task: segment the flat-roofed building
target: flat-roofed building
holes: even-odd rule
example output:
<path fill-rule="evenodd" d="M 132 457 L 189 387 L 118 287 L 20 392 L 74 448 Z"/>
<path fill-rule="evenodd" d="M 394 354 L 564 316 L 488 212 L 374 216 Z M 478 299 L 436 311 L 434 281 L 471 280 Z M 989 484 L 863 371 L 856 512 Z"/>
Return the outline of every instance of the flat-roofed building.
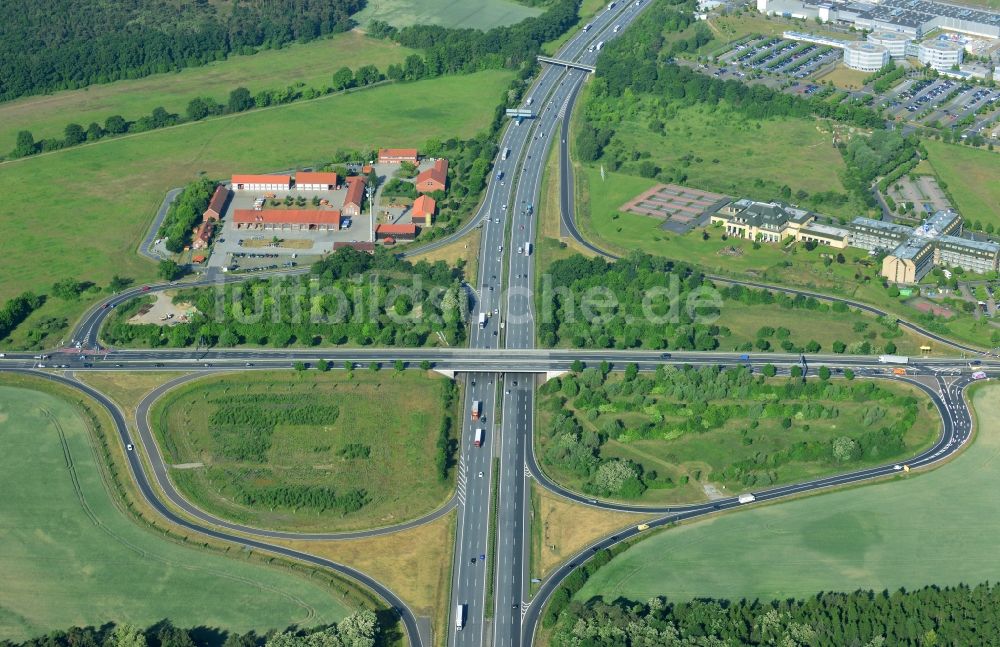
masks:
<path fill-rule="evenodd" d="M 854 219 L 849 226 L 851 233 L 850 245 L 870 252 L 883 250 L 884 251 L 893 249 L 912 235 L 912 228 L 905 226 L 867 218 L 861 217 Z"/>
<path fill-rule="evenodd" d="M 839 227 L 813 222 L 799 229 L 797 233 L 796 239 L 801 242 L 812 242 L 822 245 L 838 249 L 843 249 L 847 247 L 849 243 L 851 232 L 847 229 Z"/>
<path fill-rule="evenodd" d="M 927 65 L 938 71 L 947 71 L 957 66 L 963 61 L 964 49 L 960 44 L 946 40 L 928 40 L 920 43 L 918 47 L 918 60 L 923 65 Z"/>
<path fill-rule="evenodd" d="M 291 187 L 292 179 L 290 175 L 234 175 L 231 179 L 231 186 L 234 191 L 288 191 Z"/>
<path fill-rule="evenodd" d="M 879 44 L 868 42 L 859 41 L 857 42 L 849 42 L 844 48 L 844 54 L 843 61 L 845 66 L 852 69 L 865 72 L 875 72 L 888 64 L 890 60 L 889 49 Z"/>
<path fill-rule="evenodd" d="M 980 273 L 984 273 L 998 270 L 998 262 L 1000 262 L 1000 244 L 988 241 L 976 241 L 958 237 L 945 235 L 937 239 L 935 264 L 960 267 L 965 270 Z"/>
<path fill-rule="evenodd" d="M 898 246 L 883 259 L 882 270 L 882 275 L 889 280 L 896 283 L 918 283 L 934 265 L 934 246 L 933 241 L 914 237 Z"/>

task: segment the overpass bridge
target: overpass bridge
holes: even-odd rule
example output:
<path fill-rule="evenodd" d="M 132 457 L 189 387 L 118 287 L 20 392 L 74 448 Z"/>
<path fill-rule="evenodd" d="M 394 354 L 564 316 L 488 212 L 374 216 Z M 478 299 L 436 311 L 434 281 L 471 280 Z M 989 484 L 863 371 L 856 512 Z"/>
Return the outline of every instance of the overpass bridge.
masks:
<path fill-rule="evenodd" d="M 584 63 L 539 55 L 536 59 L 541 63 L 545 63 L 553 65 L 558 65 L 571 68 L 583 70 L 592 73 L 596 71 L 595 66 Z"/>

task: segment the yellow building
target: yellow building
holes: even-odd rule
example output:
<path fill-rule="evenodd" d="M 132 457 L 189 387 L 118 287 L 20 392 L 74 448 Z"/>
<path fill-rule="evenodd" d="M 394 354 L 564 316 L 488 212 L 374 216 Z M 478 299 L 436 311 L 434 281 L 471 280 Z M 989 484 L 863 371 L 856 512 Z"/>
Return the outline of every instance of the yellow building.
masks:
<path fill-rule="evenodd" d="M 802 228 L 815 220 L 815 215 L 807 211 L 778 202 L 765 203 L 742 199 L 725 206 L 710 217 L 711 224 L 721 224 L 728 236 L 763 242 L 778 242 L 789 237 L 795 237 Z"/>

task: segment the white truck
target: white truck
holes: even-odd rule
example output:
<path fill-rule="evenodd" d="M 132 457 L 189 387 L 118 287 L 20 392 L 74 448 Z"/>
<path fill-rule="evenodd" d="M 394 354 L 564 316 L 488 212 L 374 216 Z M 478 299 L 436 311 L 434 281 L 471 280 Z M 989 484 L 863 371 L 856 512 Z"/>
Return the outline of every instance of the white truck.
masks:
<path fill-rule="evenodd" d="M 738 500 L 739 504 L 746 504 L 754 502 L 756 498 L 753 494 L 749 493 L 739 495 Z"/>
<path fill-rule="evenodd" d="M 528 256 L 529 255 L 531 254 L 532 247 L 532 243 L 528 242 L 530 243 L 526 243 L 524 250 L 524 255 Z"/>
<path fill-rule="evenodd" d="M 507 160 L 510 154 L 511 150 L 509 147 L 505 147 L 502 156 L 501 160 L 505 161 Z"/>
<path fill-rule="evenodd" d="M 461 630 L 464 628 L 465 620 L 465 604 L 458 604 L 456 610 L 456 630 Z"/>
<path fill-rule="evenodd" d="M 596 50 L 599 51 L 601 50 L 604 44 L 604 41 L 599 41 L 596 45 Z"/>
<path fill-rule="evenodd" d="M 487 320 L 487 316 L 485 312 L 481 312 L 480 314 L 479 312 L 479 321 L 478 319 L 480 329 L 484 329 L 486 325 Z"/>
<path fill-rule="evenodd" d="M 878 355 L 878 361 L 883 364 L 908 364 L 908 356 L 892 355 Z"/>

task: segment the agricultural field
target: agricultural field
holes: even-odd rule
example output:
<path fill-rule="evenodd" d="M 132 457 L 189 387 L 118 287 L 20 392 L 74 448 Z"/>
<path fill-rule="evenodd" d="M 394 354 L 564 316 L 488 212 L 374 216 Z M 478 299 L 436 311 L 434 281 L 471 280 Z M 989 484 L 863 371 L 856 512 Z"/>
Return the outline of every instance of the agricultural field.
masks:
<path fill-rule="evenodd" d="M 897 477 L 887 482 L 726 514 L 655 534 L 621 553 L 591 578 L 576 598 L 583 601 L 599 594 L 609 601 L 620 596 L 641 601 L 660 594 L 677 601 L 700 597 L 782 599 L 789 597 L 808 597 L 819 591 L 914 589 L 931 583 L 940 586 L 996 581 L 1000 574 L 1000 519 L 996 514 L 995 492 L 1000 485 L 1000 386 L 988 383 L 976 390 L 972 398 L 980 425 L 975 441 L 965 452 L 936 470 Z"/>
<path fill-rule="evenodd" d="M 983 227 L 993 225 L 996 230 L 1000 230 L 1000 182 L 996 182 L 1000 174 L 1000 155 L 994 152 L 981 150 L 963 146 L 948 144 L 928 139 L 924 142 L 928 152 L 928 160 L 938 178 L 947 185 L 947 190 L 955 205 L 956 210 L 969 222 L 979 221 Z"/>
<path fill-rule="evenodd" d="M 391 525 L 428 513 L 443 503 L 452 491 L 452 479 L 442 477 L 439 468 L 439 439 L 444 428 L 450 448 L 454 394 L 452 381 L 411 371 L 396 374 L 387 369 L 378 374 L 366 371 L 296 374 L 290 372 L 245 374 L 235 378 L 217 377 L 183 386 L 155 405 L 150 418 L 168 464 L 203 464 L 191 469 L 174 469 L 169 476 L 191 501 L 216 514 L 258 527 L 314 531 L 350 530 Z"/>
<path fill-rule="evenodd" d="M 355 15 L 354 19 L 363 27 L 373 20 L 381 20 L 399 28 L 419 24 L 432 24 L 452 28 L 471 28 L 487 30 L 493 27 L 518 23 L 525 19 L 542 13 L 542 9 L 529 7 L 511 0 L 370 0 L 362 11 Z"/>
<path fill-rule="evenodd" d="M 250 56 L 234 56 L 227 60 L 134 80 L 127 80 L 0 103 L 0 153 L 5 154 L 14 148 L 17 131 L 31 130 L 36 141 L 49 137 L 62 137 L 65 126 L 70 122 L 80 123 L 85 129 L 92 120 L 102 125 L 106 118 L 117 114 L 130 121 L 149 114 L 160 105 L 171 112 L 183 114 L 189 101 L 195 97 L 210 97 L 225 105 L 230 91 L 240 86 L 247 87 L 255 95 L 259 90 L 284 88 L 293 83 L 300 83 L 307 87 L 324 88 L 330 86 L 333 73 L 345 65 L 354 69 L 363 65 L 374 65 L 383 71 L 392 63 L 400 63 L 413 51 L 386 40 L 369 38 L 358 32 L 347 32 L 304 44 L 296 44 L 277 50 L 262 50 Z"/>
<path fill-rule="evenodd" d="M 939 422 L 925 407 L 919 392 L 904 385 L 855 380 L 811 380 L 806 384 L 787 378 L 752 377 L 743 367 L 719 373 L 709 368 L 658 371 L 656 375 L 610 375 L 602 380 L 597 368 L 546 383 L 539 404 L 539 428 L 547 431 L 537 438 L 537 453 L 545 470 L 563 485 L 590 495 L 653 504 L 693 503 L 752 489 L 796 482 L 904 458 L 928 447 L 937 436 Z"/>
<path fill-rule="evenodd" d="M 828 216 L 855 217 L 860 211 L 850 198 L 843 204 L 825 203 L 813 206 L 808 195 L 824 192 L 846 193 L 837 173 L 845 168 L 841 155 L 831 143 L 832 134 L 827 123 L 816 120 L 785 118 L 761 121 L 747 118 L 738 113 L 705 105 L 697 105 L 678 109 L 671 108 L 666 115 L 658 115 L 664 125 L 662 133 L 652 131 L 645 119 L 631 119 L 615 126 L 615 134 L 609 147 L 638 152 L 655 165 L 675 178 L 683 174 L 685 185 L 733 196 L 764 200 L 780 199 L 783 186 L 789 186 L 793 197 L 784 199 L 815 209 Z M 635 168 L 625 172 L 637 173 Z"/>
<path fill-rule="evenodd" d="M 394 84 L 339 96 L 332 96 L 95 143 L 0 165 L 0 184 L 9 188 L 0 207 L 0 226 L 5 232 L 5 254 L 0 265 L 0 301 L 28 289 L 46 293 L 54 282 L 69 277 L 105 286 L 115 273 L 141 281 L 153 278 L 156 267 L 135 252 L 167 190 L 203 175 L 222 178 L 236 171 L 255 172 L 312 165 L 325 159 L 337 148 L 371 148 L 381 146 L 421 146 L 430 138 L 468 137 L 486 126 L 512 77 L 508 71 L 490 71 L 469 75 L 444 77 L 407 84 Z M 86 294 L 78 302 L 52 298 L 17 330 L 8 347 L 26 343 L 26 333 L 52 317 L 73 320 L 93 297 Z M 59 184 L 61 195 L 72 196 L 72 204 L 51 202 L 51 187 Z M 48 343 L 58 343 L 60 331 L 57 325 Z"/>
<path fill-rule="evenodd" d="M 202 626 L 243 631 L 284 627 L 290 624 L 314 625 L 338 620 L 350 612 L 323 586 L 288 572 L 178 544 L 143 528 L 123 515 L 108 490 L 93 448 L 88 425 L 73 402 L 51 393 L 32 390 L 24 378 L 4 378 L 0 391 L 0 436 L 5 441 L 0 466 L 8 484 L 0 508 L 4 531 L 0 535 L 0 565 L 5 577 L 0 592 L 0 640 L 18 641 L 70 626 L 100 625 L 107 621 L 130 622 L 144 627 L 166 617 L 179 626 Z"/>

